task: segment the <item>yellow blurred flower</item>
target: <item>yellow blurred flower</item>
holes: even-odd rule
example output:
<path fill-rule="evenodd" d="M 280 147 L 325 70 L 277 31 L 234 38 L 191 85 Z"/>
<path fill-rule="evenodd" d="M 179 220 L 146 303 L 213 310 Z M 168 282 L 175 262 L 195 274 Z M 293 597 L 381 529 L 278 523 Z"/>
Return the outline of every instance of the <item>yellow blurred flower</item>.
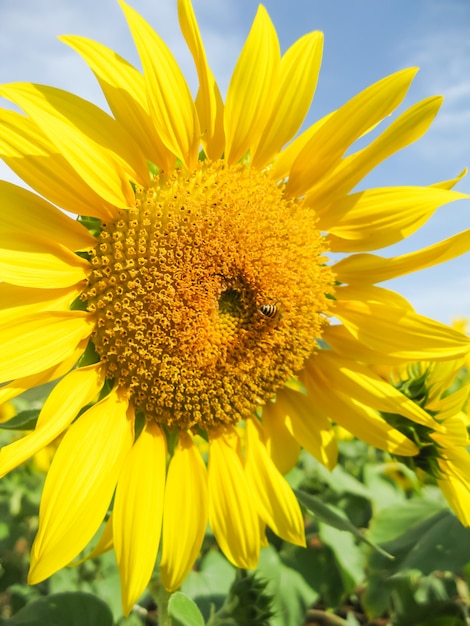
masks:
<path fill-rule="evenodd" d="M 452 325 L 454 329 L 468 336 L 470 335 L 470 320 L 467 318 L 460 318 L 453 320 Z M 465 362 L 466 370 L 465 374 L 468 380 L 470 380 L 470 353 L 468 353 L 465 358 Z"/>
<path fill-rule="evenodd" d="M 12 403 L 6 402 L 0 405 L 0 422 L 6 422 L 12 418 L 16 413 L 15 407 L 14 407 Z"/>
<path fill-rule="evenodd" d="M 431 429 L 435 423 L 429 414 L 363 365 L 371 357 L 375 363 L 464 357 L 470 342 L 463 334 L 416 314 L 403 297 L 374 284 L 454 258 L 470 248 L 469 230 L 415 253 L 387 258 L 368 253 L 394 244 L 416 231 L 440 206 L 466 196 L 451 190 L 457 179 L 428 186 L 389 187 L 352 192 L 359 181 L 382 160 L 419 138 L 432 123 L 443 98 L 429 97 L 403 112 L 365 148 L 350 148 L 403 102 L 417 68 L 402 70 L 375 83 L 297 136 L 314 96 L 322 55 L 322 33 L 314 32 L 302 37 L 281 56 L 277 34 L 264 7 L 260 7 L 231 79 L 224 103 L 208 63 L 190 0 L 178 0 L 180 24 L 196 66 L 200 86 L 195 102 L 172 53 L 142 17 L 121 0 L 141 60 L 143 73 L 100 44 L 81 37 L 62 37 L 90 66 L 101 85 L 113 116 L 79 97 L 51 87 L 20 83 L 1 86 L 0 94 L 23 109 L 26 116 L 11 110 L 0 110 L 0 156 L 38 195 L 5 182 L 0 183 L 1 210 L 0 289 L 4 305 L 0 312 L 2 403 L 39 384 L 61 378 L 44 404 L 35 431 L 0 451 L 0 471 L 4 475 L 66 431 L 49 470 L 42 498 L 38 533 L 33 546 L 29 582 L 38 583 L 74 559 L 98 530 L 114 495 L 114 508 L 102 545 L 114 545 L 121 577 L 124 611 L 126 615 L 149 581 L 161 542 L 160 577 L 168 590 L 179 588 L 199 553 L 208 521 L 226 558 L 239 567 L 255 568 L 267 524 L 283 539 L 304 546 L 302 511 L 281 472 L 293 466 L 302 446 L 331 468 L 337 460 L 336 436 L 331 420 L 373 445 L 401 455 L 416 455 L 417 445 L 383 419 L 379 412 L 395 412 Z M 193 439 L 199 434 L 209 442 L 208 468 Z M 243 451 L 236 425 L 245 421 L 246 446 Z M 328 262 L 327 252 L 344 253 L 340 262 Z M 81 217 L 75 221 L 54 206 Z M 143 427 L 135 438 L 135 422 Z"/>
<path fill-rule="evenodd" d="M 470 526 L 470 453 L 467 449 L 470 445 L 468 430 L 469 420 L 464 410 L 467 406 L 470 390 L 470 381 L 466 373 L 464 359 L 445 362 L 420 362 L 394 369 L 389 374 L 395 386 L 412 399 L 434 419 L 435 423 L 434 427 L 421 427 L 397 416 L 388 416 L 388 422 L 413 437 L 420 453 L 409 461 L 415 469 L 420 470 L 433 477 L 461 522 L 466 526 Z"/>

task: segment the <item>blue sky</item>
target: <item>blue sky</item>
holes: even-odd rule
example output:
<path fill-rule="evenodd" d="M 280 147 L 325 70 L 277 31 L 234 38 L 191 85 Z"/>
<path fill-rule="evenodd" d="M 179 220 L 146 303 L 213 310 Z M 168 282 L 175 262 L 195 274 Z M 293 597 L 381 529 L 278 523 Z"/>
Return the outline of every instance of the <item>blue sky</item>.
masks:
<path fill-rule="evenodd" d="M 470 164 L 470 1 L 464 0 L 265 0 L 265 5 L 276 27 L 283 51 L 301 34 L 320 29 L 326 34 L 323 64 L 315 100 L 306 124 L 336 108 L 362 89 L 384 76 L 405 67 L 417 66 L 421 68 L 400 111 L 422 98 L 437 94 L 445 95 L 444 105 L 433 126 L 426 136 L 376 169 L 361 186 L 428 184 L 453 177 Z M 80 58 L 55 38 L 60 34 L 78 34 L 94 38 L 111 47 L 136 65 L 138 60 L 117 0 L 19 0 L 0 0 L 0 82 L 27 81 L 49 84 L 71 91 L 100 105 L 105 104 L 94 78 Z M 470 316 L 470 258 L 468 254 L 458 260 L 384 284 L 406 296 L 420 313 L 447 322 L 458 316 Z M 224 93 L 227 87 L 231 73 L 257 8 L 258 0 L 193 0 L 210 63 Z M 181 65 L 194 91 L 196 84 L 192 62 L 179 32 L 176 14 L 176 0 L 131 0 L 132 6 L 143 14 L 170 46 Z M 442 207 L 425 227 L 399 246 L 381 252 L 387 256 L 410 251 L 433 243 L 470 226 L 470 201 L 465 200 Z M 5 166 L 0 165 L 0 178 L 19 182 Z M 470 194 L 469 176 L 456 188 Z"/>

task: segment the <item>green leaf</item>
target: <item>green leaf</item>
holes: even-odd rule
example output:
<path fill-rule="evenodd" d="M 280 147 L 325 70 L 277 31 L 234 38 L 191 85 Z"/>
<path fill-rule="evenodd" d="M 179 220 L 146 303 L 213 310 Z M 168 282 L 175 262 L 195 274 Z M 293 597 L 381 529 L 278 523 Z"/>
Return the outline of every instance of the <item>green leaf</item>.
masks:
<path fill-rule="evenodd" d="M 61 594 L 76 588 L 96 596 L 106 603 L 113 615 L 115 621 L 122 617 L 122 610 L 119 571 L 116 566 L 114 551 L 109 551 L 98 558 L 84 562 L 76 567 L 70 567 L 64 568 L 52 575 L 48 582 L 50 594 Z"/>
<path fill-rule="evenodd" d="M 191 571 L 182 586 L 182 591 L 195 602 L 207 620 L 211 613 L 211 607 L 217 609 L 222 606 L 236 575 L 236 570 L 219 551 L 210 550 L 200 562 L 198 570 Z"/>
<path fill-rule="evenodd" d="M 367 500 L 371 500 L 372 493 L 371 490 L 345 470 L 341 465 L 337 465 L 332 472 L 325 472 L 324 477 L 327 483 L 333 491 L 333 492 L 341 494 L 351 494 Z"/>
<path fill-rule="evenodd" d="M 448 511 L 447 505 L 444 510 L 442 505 L 433 501 L 421 499 L 417 500 L 411 500 L 382 509 L 375 515 L 370 524 L 369 535 L 372 540 L 382 544 L 390 541 L 409 531 L 413 527 L 421 524 L 426 520 L 432 517 L 442 510 Z"/>
<path fill-rule="evenodd" d="M 93 236 L 98 237 L 102 229 L 101 222 L 98 218 L 87 216 L 79 216 L 78 221 L 84 225 Z"/>
<path fill-rule="evenodd" d="M 34 430 L 40 411 L 39 409 L 34 409 L 32 410 L 26 410 L 22 411 L 9 420 L 5 422 L 0 422 L 0 428 L 10 430 Z"/>
<path fill-rule="evenodd" d="M 387 464 L 377 464 L 369 463 L 364 466 L 363 471 L 364 481 L 373 496 L 374 511 L 378 511 L 384 508 L 397 505 L 401 505 L 406 499 L 406 495 L 403 489 L 398 486 L 387 474 Z M 400 470 L 405 477 L 409 480 L 410 486 L 417 482 L 416 475 L 404 466 L 400 466 Z"/>
<path fill-rule="evenodd" d="M 169 615 L 172 619 L 174 626 L 204 626 L 205 623 L 202 615 L 199 609 L 191 599 L 183 593 L 179 592 L 175 592 L 169 599 L 168 610 Z"/>
<path fill-rule="evenodd" d="M 356 527 L 338 510 L 334 510 L 326 505 L 318 499 L 311 495 L 299 490 L 294 490 L 299 502 L 304 505 L 307 509 L 321 521 L 339 530 L 349 532 L 353 534 L 358 539 L 365 542 L 375 550 L 388 558 L 393 559 L 393 556 L 387 552 L 364 535 L 363 532 Z"/>
<path fill-rule="evenodd" d="M 90 594 L 79 592 L 72 593 L 71 592 L 45 597 L 28 604 L 10 619 L 5 621 L 5 626 L 113 626 L 113 617 L 107 605 L 98 598 Z"/>
<path fill-rule="evenodd" d="M 425 575 L 437 570 L 456 572 L 460 571 L 470 559 L 470 528 L 465 528 L 449 510 L 442 510 L 433 516 L 411 527 L 405 532 L 383 546 L 394 555 L 396 560 L 392 563 L 386 562 L 379 554 L 372 554 L 370 564 L 376 571 L 385 570 L 389 576 L 412 570 L 417 571 Z M 391 510 L 389 514 L 389 518 L 381 521 L 388 525 L 399 524 L 400 518 L 400 512 Z"/>
<path fill-rule="evenodd" d="M 318 598 L 317 592 L 313 590 L 299 572 L 283 563 L 280 556 L 271 545 L 261 550 L 260 559 L 257 571 L 262 579 L 268 580 L 267 592 L 273 596 L 272 610 L 274 615 L 269 622 L 270 626 L 290 626 L 294 624 L 303 624 L 307 608 L 313 604 Z"/>
<path fill-rule="evenodd" d="M 349 533 L 345 533 L 327 524 L 319 524 L 319 536 L 323 542 L 330 547 L 334 554 L 343 582 L 343 587 L 347 593 L 352 593 L 355 587 L 361 583 L 365 578 L 365 559 L 361 552 L 360 546 L 356 543 L 353 536 Z"/>
<path fill-rule="evenodd" d="M 282 562 L 300 575 L 306 584 L 315 594 L 312 604 L 320 598 L 322 603 L 329 608 L 336 608 L 344 595 L 343 582 L 340 570 L 334 554 L 330 547 L 312 535 L 309 540 L 307 549 L 286 543 L 282 545 L 280 555 Z"/>

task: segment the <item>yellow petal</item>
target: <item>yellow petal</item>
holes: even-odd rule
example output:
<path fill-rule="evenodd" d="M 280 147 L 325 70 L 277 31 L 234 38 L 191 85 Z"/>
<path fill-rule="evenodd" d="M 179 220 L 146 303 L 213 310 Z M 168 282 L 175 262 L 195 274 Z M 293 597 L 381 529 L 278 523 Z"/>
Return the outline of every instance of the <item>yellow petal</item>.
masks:
<path fill-rule="evenodd" d="M 410 68 L 393 74 L 375 83 L 357 95 L 335 112 L 317 131 L 299 154 L 291 169 L 286 191 L 292 196 L 299 196 L 303 194 L 316 184 L 326 173 L 338 164 L 341 158 L 351 144 L 369 129 L 393 111 L 403 99 L 416 73 L 416 68 Z"/>
<path fill-rule="evenodd" d="M 80 36 L 63 36 L 58 38 L 79 53 L 93 71 L 99 82 L 111 110 L 115 118 L 123 128 L 134 137 L 146 159 L 154 163 L 161 169 L 165 171 L 170 171 L 174 168 L 175 157 L 165 146 L 156 132 L 148 107 L 145 90 L 145 84 L 143 75 L 118 54 L 98 42 Z"/>
<path fill-rule="evenodd" d="M 300 546 L 306 546 L 303 518 L 299 504 L 287 482 L 278 470 L 270 458 L 264 445 L 261 440 L 259 427 L 253 419 L 247 419 L 246 423 L 247 449 L 246 455 L 245 474 L 252 488 L 258 512 L 262 520 L 279 536 L 285 540 Z"/>
<path fill-rule="evenodd" d="M 208 518 L 208 498 L 207 471 L 198 449 L 190 437 L 180 432 L 180 438 L 169 467 L 165 495 L 163 527 L 162 552 L 160 567 L 162 583 L 168 591 L 173 591 L 180 587 L 193 565 L 200 551 L 206 530 Z"/>
<path fill-rule="evenodd" d="M 104 382 L 103 367 L 99 363 L 73 370 L 54 387 L 45 402 L 37 422 L 36 429 L 24 437 L 0 449 L 0 475 L 3 476 L 35 454 L 50 443 L 66 429 L 76 417 L 81 408 L 96 398 Z"/>
<path fill-rule="evenodd" d="M 66 311 L 70 309 L 70 305 L 81 292 L 79 288 L 53 289 L 31 289 L 5 283 L 0 283 L 0 325 L 5 323 L 10 320 L 33 313 L 50 310 L 61 311 Z"/>
<path fill-rule="evenodd" d="M 436 430 L 442 430 L 436 422 L 429 414 L 399 391 L 368 368 L 353 361 L 339 359 L 329 351 L 321 350 L 309 361 L 307 369 L 307 380 L 309 385 L 315 383 L 315 394 L 322 381 L 329 380 L 336 393 L 339 391 L 343 396 L 350 397 L 352 402 L 356 401 L 376 410 L 387 413 L 397 413 L 415 422 Z M 335 394 L 331 394 L 333 403 Z M 328 389 L 325 388 L 324 393 L 328 393 Z M 313 393 L 312 398 L 318 399 Z"/>
<path fill-rule="evenodd" d="M 97 543 L 91 552 L 86 557 L 75 560 L 68 564 L 68 567 L 75 567 L 87 561 L 100 556 L 114 547 L 113 532 L 113 513 L 112 510 L 105 524 L 101 535 Z"/>
<path fill-rule="evenodd" d="M 113 511 L 113 531 L 115 551 L 120 574 L 123 612 L 127 616 L 149 582 L 154 567 L 160 541 L 164 497 L 167 447 L 165 435 L 157 424 L 148 421 L 126 459 L 117 485 Z"/>
<path fill-rule="evenodd" d="M 430 185 L 431 187 L 439 189 L 450 190 L 467 175 L 469 169 L 464 168 L 459 175 L 454 178 L 443 181 Z"/>
<path fill-rule="evenodd" d="M 369 189 L 362 192 L 355 193 L 338 202 L 319 222 L 320 229 L 329 230 L 330 235 L 326 237 L 332 251 L 351 252 L 373 250 L 391 245 L 409 236 L 421 227 L 441 205 L 460 199 L 468 198 L 465 194 L 431 187 L 392 187 L 386 188 Z"/>
<path fill-rule="evenodd" d="M 85 280 L 90 272 L 91 267 L 88 261 L 78 256 L 59 243 L 38 236 L 25 233 L 18 238 L 18 230 L 4 228 L 0 234 L 0 280 L 19 286 L 50 289 L 66 287 L 70 287 Z"/>
<path fill-rule="evenodd" d="M 233 432 L 229 434 L 220 434 L 210 438 L 209 464 L 208 473 L 209 499 L 209 522 L 219 545 L 227 558 L 237 567 L 249 569 L 255 568 L 259 558 L 260 542 L 259 525 L 252 494 L 238 453 L 230 443 L 230 437 L 236 436 Z"/>
<path fill-rule="evenodd" d="M 401 365 L 405 359 L 389 355 L 382 352 L 373 350 L 360 341 L 347 330 L 344 325 L 337 324 L 327 326 L 322 334 L 322 338 L 331 348 L 336 355 L 345 358 L 368 364 L 383 365 Z"/>
<path fill-rule="evenodd" d="M 0 381 L 7 381 L 37 373 L 47 369 L 68 358 L 75 350 L 80 341 L 89 336 L 92 330 L 92 325 L 89 314 L 79 311 L 70 311 L 66 312 L 45 312 L 20 318 L 0 326 L 0 342 L 2 346 L 2 360 L 0 364 Z"/>
<path fill-rule="evenodd" d="M 71 561 L 87 544 L 98 529 L 106 513 L 120 472 L 133 443 L 133 420 L 127 416 L 127 402 L 118 397 L 116 391 L 112 389 L 111 393 L 83 414 L 70 427 L 59 446 L 46 479 L 39 512 L 39 529 L 32 548 L 30 569 L 28 580 L 29 584 L 36 584 L 48 577 Z"/>
<path fill-rule="evenodd" d="M 360 285 L 378 283 L 439 264 L 460 256 L 470 249 L 470 228 L 436 244 L 414 252 L 391 258 L 386 258 L 370 254 L 349 255 L 334 265 L 334 272 L 340 282 Z"/>
<path fill-rule="evenodd" d="M 141 16 L 122 0 L 119 1 L 128 22 L 142 64 L 147 91 L 148 103 L 156 131 L 167 148 L 182 161 L 190 171 L 197 163 L 200 141 L 200 133 L 196 110 L 186 81 L 177 63 L 169 49 L 162 40 Z"/>
<path fill-rule="evenodd" d="M 332 420 L 360 439 L 373 446 L 402 456 L 415 456 L 418 452 L 416 445 L 397 430 L 390 426 L 379 414 L 380 407 L 392 407 L 392 412 L 396 413 L 402 410 L 413 416 L 414 421 L 427 421 L 427 425 L 433 422 L 427 414 L 404 396 L 397 397 L 398 391 L 371 373 L 361 372 L 358 376 L 353 370 L 349 372 L 342 365 L 342 360 L 337 364 L 329 362 L 333 359 L 321 352 L 311 359 L 305 371 L 305 380 L 308 392 L 323 412 Z"/>
<path fill-rule="evenodd" d="M 273 163 L 270 167 L 268 171 L 273 180 L 278 181 L 283 180 L 287 178 L 294 162 L 297 158 L 299 154 L 318 131 L 320 127 L 326 123 L 334 113 L 333 112 L 314 122 L 314 124 L 304 131 L 277 155 Z"/>
<path fill-rule="evenodd" d="M 407 146 L 422 136 L 428 129 L 435 117 L 443 101 L 443 97 L 435 96 L 418 102 L 403 113 L 383 132 L 365 148 L 344 158 L 326 179 L 322 181 L 307 194 L 306 202 L 315 207 L 315 211 L 320 215 L 328 212 L 328 208 L 340 198 L 351 191 L 372 169 L 396 152 Z"/>
<path fill-rule="evenodd" d="M 82 224 L 68 217 L 64 213 L 35 194 L 25 189 L 4 181 L 0 181 L 0 218 L 2 222 L 2 228 L 18 232 L 18 237 L 22 237 L 23 233 L 35 235 L 60 242 L 63 246 L 76 251 L 88 249 L 96 244 L 96 240 Z"/>
<path fill-rule="evenodd" d="M 122 161 L 109 145 L 113 132 L 118 137 L 122 136 L 118 124 L 98 108 L 90 103 L 64 91 L 43 86 L 26 83 L 18 83 L 0 86 L 0 95 L 12 101 L 23 109 L 48 137 L 84 181 L 106 201 L 118 207 L 125 207 L 133 203 L 134 195 L 128 180 L 128 174 L 133 165 L 129 163 L 124 172 L 122 165 Z M 80 115 L 83 115 L 83 122 L 78 126 Z M 50 99 L 54 102 L 54 106 L 48 103 Z M 72 112 L 76 113 L 76 118 L 72 116 Z"/>
<path fill-rule="evenodd" d="M 275 99 L 270 118 L 266 124 L 262 135 L 251 160 L 252 166 L 260 168 L 267 164 L 277 153 L 298 131 L 308 112 L 315 92 L 322 58 L 323 40 L 323 34 L 319 32 L 314 32 L 304 36 L 295 42 L 281 58 L 278 93 Z"/>
<path fill-rule="evenodd" d="M 442 459 L 438 459 L 439 465 L 443 478 L 438 480 L 438 485 L 455 513 L 464 526 L 470 526 L 470 486 L 468 478 L 470 474 L 470 457 L 467 450 L 456 448 L 446 451 L 446 458 Z"/>
<path fill-rule="evenodd" d="M 432 410 L 443 411 L 447 411 L 451 405 L 456 401 L 451 399 L 455 397 L 453 393 L 446 397 L 442 397 L 453 384 L 460 371 L 465 364 L 465 358 L 446 361 L 435 361 L 432 363 L 422 363 L 422 372 L 426 374 L 426 383 L 429 390 L 426 406 Z M 463 403 L 459 406 L 455 406 L 454 413 L 461 410 Z M 467 393 L 470 393 L 470 387 L 464 384 L 463 389 L 467 388 Z M 454 330 L 457 330 L 454 325 Z"/>
<path fill-rule="evenodd" d="M 262 427 L 264 434 L 264 438 L 269 455 L 281 473 L 286 474 L 295 466 L 298 460 L 301 448 L 299 443 L 296 439 L 290 432 L 285 423 L 286 414 L 276 399 L 276 402 L 269 401 L 263 408 L 263 418 Z"/>
<path fill-rule="evenodd" d="M 260 4 L 249 34 L 236 65 L 227 92 L 224 123 L 226 140 L 225 158 L 230 165 L 240 160 L 252 147 L 256 146 L 268 122 L 277 90 L 280 65 L 280 50 L 276 32 L 264 7 Z"/>
<path fill-rule="evenodd" d="M 0 110 L 0 155 L 5 162 L 22 180 L 40 194 L 58 206 L 76 214 L 90 216 L 105 220 L 113 219 L 117 211 L 114 205 L 108 203 L 95 192 L 76 172 L 60 152 L 58 148 L 52 144 L 32 121 L 24 116 L 14 111 Z"/>
<path fill-rule="evenodd" d="M 468 418 L 462 409 L 468 400 L 469 390 L 462 388 L 447 397 L 443 398 L 441 404 L 437 405 L 439 410 L 439 419 L 444 421 L 443 425 L 444 429 L 448 431 L 448 437 L 452 439 L 452 445 L 457 446 L 466 446 L 470 445 L 469 436 L 466 426 Z M 428 410 L 434 410 L 433 403 L 427 406 Z M 461 428 L 464 423 L 465 429 Z M 445 401 L 449 398 L 449 402 Z"/>
<path fill-rule="evenodd" d="M 194 60 L 199 80 L 199 88 L 196 100 L 196 105 L 201 131 L 201 139 L 208 157 L 215 160 L 221 157 L 224 151 L 225 141 L 223 123 L 224 106 L 221 94 L 212 72 L 208 65 L 204 48 L 198 26 L 190 0 L 178 0 L 178 12 L 181 29 Z"/>
<path fill-rule="evenodd" d="M 70 356 L 58 364 L 40 372 L 39 373 L 17 379 L 0 387 L 0 405 L 11 400 L 26 391 L 30 389 L 46 383 L 51 382 L 67 374 L 75 365 L 85 350 L 88 343 L 88 338 L 86 338 L 78 343 L 76 349 L 71 352 Z"/>
<path fill-rule="evenodd" d="M 144 185 L 148 183 L 149 176 L 145 158 L 132 133 L 129 133 L 109 115 L 93 104 L 73 94 L 57 88 L 42 85 L 20 84 L 5 87 L 7 94 L 12 93 L 12 98 L 30 114 L 33 120 L 39 115 L 39 119 L 43 120 L 60 119 L 62 123 L 74 130 L 67 130 L 71 137 L 81 145 L 84 137 L 93 150 L 93 146 L 110 154 L 114 160 L 118 163 L 130 178 Z M 70 150 L 63 153 L 72 165 L 77 163 L 76 159 L 71 158 Z M 55 134 L 51 135 L 49 130 L 44 129 L 50 136 L 51 141 L 57 145 Z"/>
<path fill-rule="evenodd" d="M 438 412 L 437 418 L 441 425 L 443 432 L 436 432 L 430 436 L 444 448 L 457 447 L 467 448 L 470 444 L 469 434 L 466 425 L 465 413 L 459 411 L 464 405 L 468 396 L 468 389 L 462 388 L 443 399 L 445 400 L 449 399 L 449 409 L 448 414 L 446 411 Z M 425 409 L 432 411 L 428 404 Z"/>
<path fill-rule="evenodd" d="M 315 399 L 285 387 L 277 394 L 276 403 L 284 415 L 286 427 L 293 437 L 315 458 L 329 469 L 333 469 L 337 463 L 338 453 L 336 438 L 334 431 L 328 418 L 324 415 L 316 404 Z"/>
<path fill-rule="evenodd" d="M 377 287 L 350 287 L 339 287 L 335 292 L 335 316 L 342 321 L 351 334 L 372 350 L 411 361 L 432 359 L 437 360 L 463 357 L 470 352 L 470 339 L 461 333 L 445 325 L 415 313 L 411 307 L 403 307 L 396 299 L 397 294 Z"/>

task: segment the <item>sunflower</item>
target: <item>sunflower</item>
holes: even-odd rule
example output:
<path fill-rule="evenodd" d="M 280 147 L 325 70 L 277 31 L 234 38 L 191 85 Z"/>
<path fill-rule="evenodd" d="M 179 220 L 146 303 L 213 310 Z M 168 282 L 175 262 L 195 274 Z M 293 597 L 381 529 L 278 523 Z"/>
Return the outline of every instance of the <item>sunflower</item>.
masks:
<path fill-rule="evenodd" d="M 460 521 L 465 526 L 470 526 L 470 455 L 468 451 L 470 440 L 468 432 L 468 416 L 466 412 L 470 390 L 470 381 L 464 358 L 449 361 L 412 363 L 381 373 L 408 397 L 425 410 L 435 421 L 434 427 L 413 423 L 399 415 L 388 415 L 388 421 L 407 434 L 414 440 L 419 450 L 417 455 L 404 460 L 405 464 L 416 470 L 421 476 L 426 475 L 436 482 Z"/>
<path fill-rule="evenodd" d="M 41 501 L 38 532 L 32 548 L 29 583 L 37 583 L 74 560 L 108 519 L 97 550 L 114 546 L 121 577 L 124 613 L 128 613 L 148 582 L 158 554 L 162 584 L 170 591 L 179 587 L 197 558 L 208 522 L 224 554 L 237 567 L 255 568 L 267 525 L 283 539 L 303 546 L 305 542 L 301 510 L 283 474 L 295 464 L 301 445 L 331 469 L 337 457 L 334 423 L 377 447 L 405 456 L 417 454 L 416 444 L 385 421 L 379 412 L 400 413 L 416 423 L 436 427 L 430 415 L 363 363 L 399 363 L 420 359 L 449 360 L 469 353 L 469 340 L 459 332 L 417 314 L 402 297 L 375 284 L 453 258 L 470 248 L 469 231 L 408 255 L 385 258 L 366 252 L 390 246 L 416 231 L 442 205 L 466 196 L 451 190 L 457 179 L 425 187 L 391 187 L 352 191 L 369 170 L 425 133 L 440 106 L 441 97 L 429 97 L 406 110 L 364 148 L 355 151 L 351 146 L 391 114 L 405 97 L 417 69 L 406 69 L 380 80 L 297 136 L 314 94 L 322 56 L 322 33 L 308 33 L 281 55 L 276 31 L 261 5 L 238 60 L 224 102 L 207 61 L 190 0 L 178 0 L 179 20 L 198 73 L 199 87 L 195 101 L 171 52 L 149 25 L 127 4 L 120 1 L 141 59 L 142 72 L 105 46 L 81 37 L 61 37 L 85 59 L 101 85 L 112 115 L 75 95 L 51 87 L 21 83 L 0 86 L 0 95 L 17 104 L 26 115 L 5 109 L 0 112 L 0 155 L 36 193 L 1 182 L 0 329 L 3 349 L 1 403 L 32 387 L 58 379 L 40 413 L 35 430 L 0 451 L 0 472 L 2 476 L 65 432 L 49 469 Z M 340 262 L 329 261 L 328 253 L 343 253 Z M 207 462 L 201 453 L 200 442 L 208 447 Z"/>

